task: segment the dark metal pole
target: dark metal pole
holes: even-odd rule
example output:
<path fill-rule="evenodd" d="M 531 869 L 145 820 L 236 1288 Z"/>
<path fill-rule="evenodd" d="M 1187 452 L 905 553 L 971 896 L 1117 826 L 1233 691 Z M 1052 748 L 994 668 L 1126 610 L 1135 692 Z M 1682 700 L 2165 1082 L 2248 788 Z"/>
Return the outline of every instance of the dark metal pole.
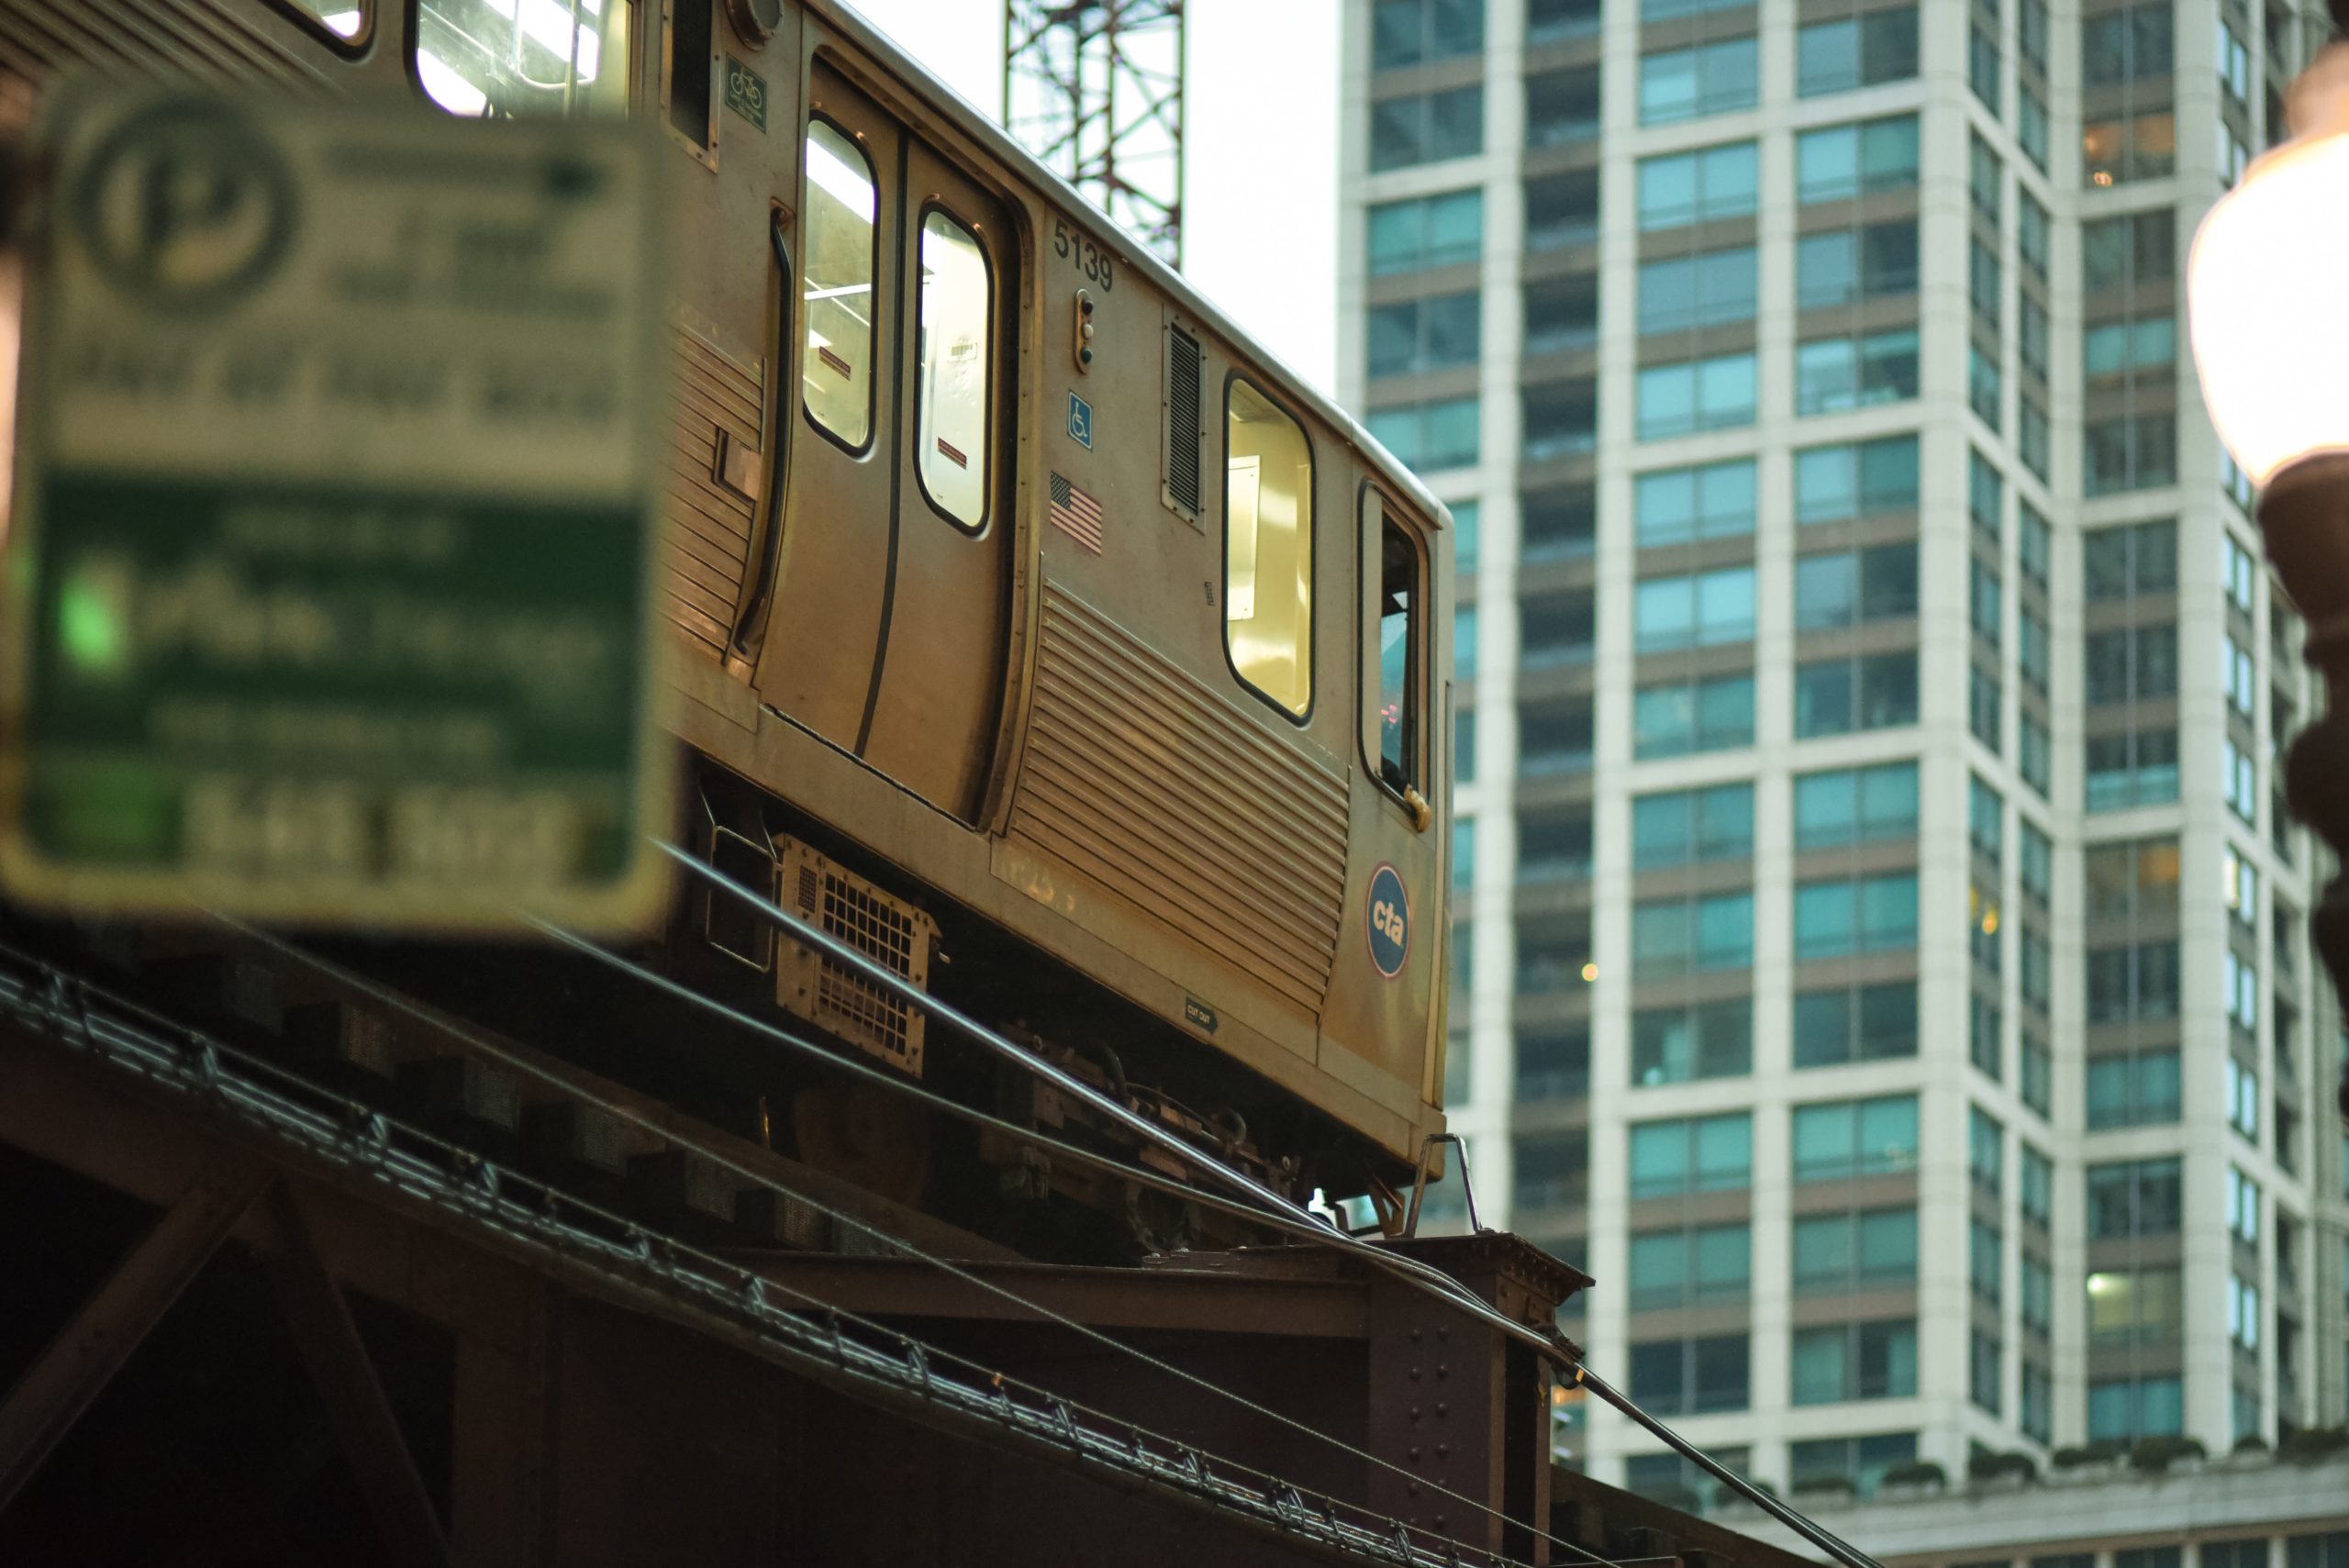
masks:
<path fill-rule="evenodd" d="M 267 1271 L 293 1339 L 356 1478 L 383 1542 L 402 1568 L 448 1568 L 449 1553 L 433 1506 L 341 1293 L 292 1189 L 280 1184 L 269 1205 L 284 1250 L 268 1262 Z"/>
<path fill-rule="evenodd" d="M 2285 787 L 2291 811 L 2341 857 L 2349 858 L 2349 455 L 2327 454 L 2302 459 L 2274 476 L 2261 496 L 2257 516 L 2270 560 L 2308 624 L 2304 657 L 2324 678 L 2326 713 L 2301 730 L 2285 759 Z M 2321 891 L 2309 917 L 2313 944 L 2344 1004 L 2349 1007 L 2349 876 L 2337 872 Z M 2341 1116 L 2349 1120 L 2349 1062 L 2336 1097 Z M 2349 6 L 2349 0 L 2332 0 L 2336 21 Z"/>

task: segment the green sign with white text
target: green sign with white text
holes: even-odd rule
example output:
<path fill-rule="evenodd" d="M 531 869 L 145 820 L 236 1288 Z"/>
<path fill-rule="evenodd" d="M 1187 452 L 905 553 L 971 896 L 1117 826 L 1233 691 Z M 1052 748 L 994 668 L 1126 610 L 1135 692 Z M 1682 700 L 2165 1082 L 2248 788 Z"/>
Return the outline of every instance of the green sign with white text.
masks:
<path fill-rule="evenodd" d="M 465 929 L 509 924 L 515 906 L 604 930 L 642 926 L 664 885 L 644 838 L 667 825 L 668 768 L 657 725 L 651 573 L 660 372 L 653 166 L 635 126 L 461 122 L 416 110 L 343 110 L 157 93 L 67 98 L 43 131 L 56 173 L 53 226 L 26 283 L 26 344 L 6 601 L 8 748 L 0 760 L 0 870 L 11 892 L 52 904 Z"/>
<path fill-rule="evenodd" d="M 765 131 L 768 95 L 765 80 L 729 55 L 726 60 L 724 99 L 726 106 L 748 121 L 762 132 Z"/>

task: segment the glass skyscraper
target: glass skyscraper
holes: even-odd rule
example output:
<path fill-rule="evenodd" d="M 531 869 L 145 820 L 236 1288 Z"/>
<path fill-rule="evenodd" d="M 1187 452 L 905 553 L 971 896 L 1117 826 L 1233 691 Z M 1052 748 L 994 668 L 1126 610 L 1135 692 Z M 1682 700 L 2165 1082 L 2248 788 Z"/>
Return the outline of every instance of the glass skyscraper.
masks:
<path fill-rule="evenodd" d="M 2250 496 L 2202 416 L 2184 341 L 2181 277 L 2194 224 L 2280 125 L 2282 88 L 2324 36 L 2321 6 L 1980 0 L 1349 0 L 1345 8 L 1341 395 L 1453 506 L 1459 523 L 1455 947 L 1447 1083 L 1485 1222 L 1522 1231 L 1598 1277 L 1573 1335 L 1646 1406 L 1779 1489 L 1840 1475 L 1865 1491 L 1902 1464 L 2181 1432 L 2211 1449 L 2342 1418 L 2349 1389 L 2339 1021 L 2305 929 L 2320 851 L 2281 809 L 2278 752 L 2318 696 L 2297 655 L 2302 630 L 2261 562 Z M 1598 1476 L 1662 1493 L 1696 1478 L 1611 1411 L 1567 1407 L 1561 1440 Z M 1461 1224 L 1456 1180 L 1434 1212 Z"/>

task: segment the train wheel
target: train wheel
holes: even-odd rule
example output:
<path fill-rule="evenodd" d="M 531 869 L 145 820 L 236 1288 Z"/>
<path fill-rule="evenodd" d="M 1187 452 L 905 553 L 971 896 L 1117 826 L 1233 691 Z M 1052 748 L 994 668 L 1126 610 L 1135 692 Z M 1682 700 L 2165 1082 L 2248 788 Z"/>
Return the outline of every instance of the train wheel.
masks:
<path fill-rule="evenodd" d="M 793 1098 L 793 1129 L 799 1157 L 814 1167 L 851 1181 L 874 1194 L 908 1206 L 918 1204 L 926 1186 L 930 1157 L 929 1124 L 924 1111 L 903 1098 L 865 1084 L 804 1089 Z"/>

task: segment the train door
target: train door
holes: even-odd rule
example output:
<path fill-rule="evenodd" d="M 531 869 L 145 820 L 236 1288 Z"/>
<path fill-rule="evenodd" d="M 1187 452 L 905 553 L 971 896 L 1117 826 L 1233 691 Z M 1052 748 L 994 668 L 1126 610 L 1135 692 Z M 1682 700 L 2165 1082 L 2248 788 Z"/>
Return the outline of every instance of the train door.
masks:
<path fill-rule="evenodd" d="M 799 427 L 787 484 L 774 600 L 756 681 L 762 698 L 944 810 L 975 819 L 1000 709 L 1010 561 L 1010 332 L 1017 300 L 1008 213 L 871 101 L 818 62 L 811 72 L 799 228 Z"/>
<path fill-rule="evenodd" d="M 1355 792 L 1353 828 L 1361 873 L 1360 917 L 1371 972 L 1364 1003 L 1338 1038 L 1417 1095 L 1443 946 L 1442 855 L 1439 831 L 1441 789 L 1434 781 L 1443 752 L 1435 728 L 1434 630 L 1429 612 L 1432 561 L 1423 523 L 1374 487 L 1363 488 L 1360 509 L 1360 750 L 1369 788 Z"/>
<path fill-rule="evenodd" d="M 901 204 L 902 130 L 876 106 L 819 64 L 811 70 L 796 237 L 797 396 L 781 417 L 793 422 L 768 621 L 754 683 L 764 702 L 846 751 L 860 751 L 888 612 L 896 403 L 888 384 L 896 349 L 895 216 Z"/>
<path fill-rule="evenodd" d="M 907 139 L 899 293 L 907 315 L 898 374 L 896 506 L 893 594 L 863 754 L 869 763 L 950 813 L 974 821 L 988 774 L 1002 700 L 1012 546 L 1010 433 L 1017 250 L 1008 212 L 916 138 Z"/>

